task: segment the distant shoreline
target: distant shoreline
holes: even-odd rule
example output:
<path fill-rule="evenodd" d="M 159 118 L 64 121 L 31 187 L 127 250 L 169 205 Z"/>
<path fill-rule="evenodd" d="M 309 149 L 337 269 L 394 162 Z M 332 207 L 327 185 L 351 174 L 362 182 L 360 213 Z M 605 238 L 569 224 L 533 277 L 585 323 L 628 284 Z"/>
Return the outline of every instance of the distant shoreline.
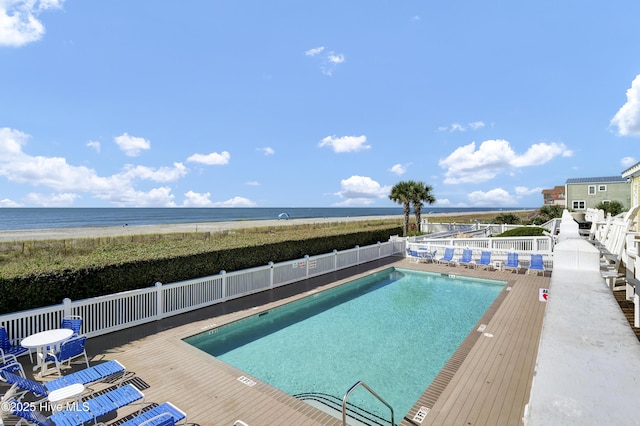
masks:
<path fill-rule="evenodd" d="M 313 224 L 385 220 L 402 220 L 403 215 L 388 215 L 384 216 L 366 216 L 338 217 L 278 219 L 244 220 L 213 222 L 183 223 L 150 225 L 93 227 L 10 230 L 0 230 L 0 242 L 40 241 L 49 240 L 63 240 L 153 234 L 207 232 L 217 233 L 234 229 L 302 225 Z M 479 214 L 502 214 L 521 210 L 497 210 L 493 211 L 430 213 L 423 213 L 423 217 L 462 216 L 475 216 Z"/>

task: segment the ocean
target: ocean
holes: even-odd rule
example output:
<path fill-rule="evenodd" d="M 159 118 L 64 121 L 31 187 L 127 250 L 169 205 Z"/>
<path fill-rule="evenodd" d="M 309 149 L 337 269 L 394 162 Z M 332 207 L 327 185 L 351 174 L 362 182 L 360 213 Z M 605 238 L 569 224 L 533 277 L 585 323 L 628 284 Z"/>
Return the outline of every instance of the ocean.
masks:
<path fill-rule="evenodd" d="M 281 213 L 286 213 L 291 218 L 314 218 L 403 215 L 402 206 L 397 207 L 321 208 L 0 208 L 0 230 L 12 230 L 124 226 L 193 223 L 277 219 Z M 472 212 L 506 210 L 523 210 L 523 208 L 433 208 L 427 205 L 423 210 L 423 214 L 433 213 Z"/>

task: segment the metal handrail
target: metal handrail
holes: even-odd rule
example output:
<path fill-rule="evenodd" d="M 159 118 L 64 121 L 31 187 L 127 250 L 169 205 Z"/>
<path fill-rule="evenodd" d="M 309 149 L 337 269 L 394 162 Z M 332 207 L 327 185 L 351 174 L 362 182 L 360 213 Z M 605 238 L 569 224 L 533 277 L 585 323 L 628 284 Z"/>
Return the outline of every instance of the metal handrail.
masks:
<path fill-rule="evenodd" d="M 362 386 L 381 402 L 389 408 L 391 412 L 391 425 L 395 425 L 394 418 L 394 412 L 392 406 L 388 403 L 374 391 L 365 383 L 363 381 L 359 381 L 353 385 L 345 394 L 343 398 L 342 409 L 342 418 L 343 426 L 347 426 L 346 419 L 346 403 L 348 398 L 351 393 L 356 388 L 361 385 Z"/>

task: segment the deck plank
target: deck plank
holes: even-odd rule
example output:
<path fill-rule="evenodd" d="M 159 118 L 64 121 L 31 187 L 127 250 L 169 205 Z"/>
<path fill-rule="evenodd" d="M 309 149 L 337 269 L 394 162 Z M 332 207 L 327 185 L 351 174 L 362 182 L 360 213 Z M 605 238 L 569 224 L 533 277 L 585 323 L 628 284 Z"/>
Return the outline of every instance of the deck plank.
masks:
<path fill-rule="evenodd" d="M 510 281 L 511 290 L 494 315 L 484 331 L 494 337 L 481 337 L 466 357 L 464 362 L 434 405 L 422 424 L 446 425 L 475 424 L 521 424 L 525 406 L 528 400 L 539 340 L 545 303 L 538 301 L 539 288 L 548 288 L 550 281 L 549 277 L 501 272 L 483 273 L 496 279 L 500 277 Z"/>
<path fill-rule="evenodd" d="M 275 291 L 249 297 L 143 326 L 90 339 L 87 347 L 94 363 L 107 359 L 117 359 L 150 386 L 144 390 L 147 402 L 161 403 L 169 400 L 188 413 L 188 422 L 200 425 L 230 425 L 239 418 L 251 425 L 270 425 L 339 426 L 341 421 L 262 382 L 185 343 L 181 339 L 220 325 L 305 296 L 307 291 L 331 287 L 390 266 L 508 281 L 511 291 L 502 296 L 498 305 L 492 306 L 481 322 L 487 319 L 485 332 L 491 333 L 494 337 L 487 337 L 474 329 L 431 386 L 425 382 L 426 391 L 402 421 L 403 413 L 396 413 L 396 421 L 404 425 L 418 425 L 411 419 L 422 405 L 431 409 L 421 425 L 502 424 L 520 424 L 530 390 L 545 304 L 538 301 L 538 289 L 549 287 L 549 272 L 546 277 L 507 272 L 409 262 L 405 259 L 396 258 L 388 261 L 372 263 L 300 283 L 296 291 L 288 287 L 286 299 L 278 297 Z M 243 375 L 255 381 L 255 386 L 248 386 L 237 379 Z M 133 411 L 123 409 L 117 414 L 121 417 Z"/>

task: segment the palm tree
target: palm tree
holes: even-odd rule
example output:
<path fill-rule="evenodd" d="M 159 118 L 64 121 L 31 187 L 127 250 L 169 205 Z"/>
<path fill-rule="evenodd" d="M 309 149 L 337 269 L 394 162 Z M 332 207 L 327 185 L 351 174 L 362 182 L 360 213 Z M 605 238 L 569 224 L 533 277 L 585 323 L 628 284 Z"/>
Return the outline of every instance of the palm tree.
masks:
<path fill-rule="evenodd" d="M 428 185 L 423 182 L 412 182 L 411 200 L 413 204 L 414 212 L 418 229 L 420 229 L 421 219 L 421 210 L 425 202 L 428 204 L 433 204 L 437 199 L 432 195 L 431 191 L 433 190 L 432 186 Z"/>
<path fill-rule="evenodd" d="M 411 181 L 401 181 L 393 186 L 389 195 L 389 199 L 403 206 L 404 221 L 403 232 L 405 237 L 408 233 L 409 218 L 410 212 L 410 208 L 412 200 L 412 188 L 413 186 Z"/>

